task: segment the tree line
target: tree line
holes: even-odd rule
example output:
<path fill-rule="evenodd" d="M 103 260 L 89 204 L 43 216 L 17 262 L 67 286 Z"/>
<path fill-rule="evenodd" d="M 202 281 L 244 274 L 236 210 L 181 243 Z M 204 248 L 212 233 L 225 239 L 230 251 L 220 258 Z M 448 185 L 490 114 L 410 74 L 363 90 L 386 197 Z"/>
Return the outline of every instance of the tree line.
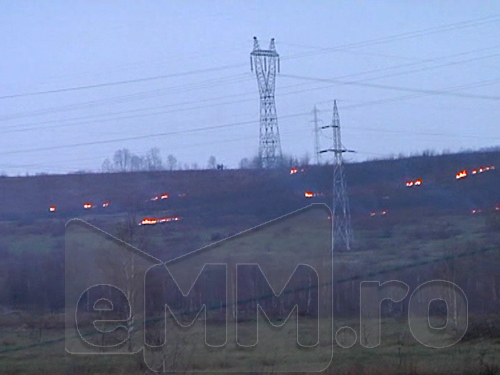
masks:
<path fill-rule="evenodd" d="M 223 169 L 227 166 L 217 162 L 215 155 L 209 157 L 205 168 L 196 163 L 189 164 L 180 162 L 174 155 L 170 154 L 164 160 L 161 156 L 160 151 L 157 147 L 150 149 L 146 154 L 142 155 L 135 154 L 126 148 L 120 149 L 116 151 L 111 159 L 106 158 L 102 164 L 102 172 L 106 173 L 123 172 L 127 172 L 175 170 Z M 307 153 L 300 158 L 290 155 L 284 155 L 280 157 L 276 164 L 276 168 L 287 168 L 299 166 L 306 166 L 310 164 L 310 157 Z M 262 158 L 258 155 L 242 158 L 239 163 L 239 169 L 259 169 L 263 168 Z"/>
<path fill-rule="evenodd" d="M 156 171 L 171 170 L 195 170 L 202 169 L 197 163 L 193 163 L 190 165 L 187 163 L 183 163 L 177 159 L 174 155 L 170 154 L 164 160 L 161 156 L 160 151 L 157 147 L 151 149 L 144 155 L 139 155 L 132 153 L 129 149 L 125 148 L 117 150 L 111 159 L 106 158 L 102 164 L 102 172 L 106 173 L 123 172 Z M 207 161 L 206 169 L 222 169 L 220 164 L 218 164 L 216 158 L 212 154 Z"/>

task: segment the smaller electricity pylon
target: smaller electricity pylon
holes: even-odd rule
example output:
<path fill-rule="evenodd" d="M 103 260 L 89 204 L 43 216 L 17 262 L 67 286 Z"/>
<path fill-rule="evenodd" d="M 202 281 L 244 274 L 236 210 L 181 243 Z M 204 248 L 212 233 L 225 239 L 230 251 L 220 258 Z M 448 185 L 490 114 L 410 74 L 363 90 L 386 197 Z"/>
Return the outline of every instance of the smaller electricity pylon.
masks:
<path fill-rule="evenodd" d="M 333 250 L 351 250 L 353 239 L 350 211 L 345 179 L 343 161 L 343 153 L 355 151 L 346 149 L 342 144 L 341 139 L 340 122 L 336 100 L 334 100 L 333 117 L 331 125 L 320 127 L 323 129 L 332 128 L 333 134 L 333 145 L 330 149 L 321 150 L 320 153 L 332 152 L 334 156 L 333 165 L 333 204 L 332 209 L 333 231 Z"/>
<path fill-rule="evenodd" d="M 319 122 L 323 122 L 318 118 L 318 112 L 319 112 L 316 106 L 314 106 L 313 113 L 314 118 L 313 118 L 312 122 L 314 123 L 314 150 L 315 162 L 318 166 L 321 162 L 320 147 L 319 135 L 320 133 Z"/>

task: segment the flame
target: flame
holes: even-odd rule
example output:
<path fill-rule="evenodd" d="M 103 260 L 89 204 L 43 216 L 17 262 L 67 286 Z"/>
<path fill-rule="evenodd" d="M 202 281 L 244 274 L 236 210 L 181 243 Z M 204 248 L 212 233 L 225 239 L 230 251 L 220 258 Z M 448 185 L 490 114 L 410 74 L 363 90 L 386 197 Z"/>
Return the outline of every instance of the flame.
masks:
<path fill-rule="evenodd" d="M 483 173 L 487 171 L 493 170 L 496 168 L 493 166 L 484 166 L 486 167 L 481 167 L 472 169 L 471 172 L 472 175 L 476 175 L 479 173 Z M 462 178 L 467 177 L 467 170 L 461 170 L 463 171 L 459 171 L 456 175 L 456 178 L 457 180 Z"/>
<path fill-rule="evenodd" d="M 168 217 L 164 217 L 160 219 L 159 220 L 160 223 L 175 221 L 179 221 L 180 219 L 180 217 L 176 216 L 166 216 Z"/>
<path fill-rule="evenodd" d="M 93 207 L 91 203 L 84 203 L 84 209 L 91 209 Z"/>
<path fill-rule="evenodd" d="M 169 198 L 169 194 L 167 193 L 165 193 L 161 195 L 161 199 L 163 200 L 164 199 L 168 199 Z"/>
<path fill-rule="evenodd" d="M 407 187 L 418 186 L 422 185 L 423 181 L 422 179 L 416 179 L 414 180 L 408 180 L 406 183 L 406 185 Z"/>
<path fill-rule="evenodd" d="M 290 171 L 290 175 L 298 173 L 298 169 L 296 168 L 291 168 Z"/>
<path fill-rule="evenodd" d="M 138 224 L 141 225 L 153 225 L 158 224 L 175 221 L 179 221 L 181 218 L 178 216 L 165 216 L 167 217 L 157 218 L 145 218 Z"/>
<path fill-rule="evenodd" d="M 307 198 L 311 198 L 315 196 L 316 195 L 312 192 L 308 191 L 304 193 L 304 196 Z"/>
<path fill-rule="evenodd" d="M 54 206 L 50 206 L 49 209 L 50 212 L 55 212 L 56 210 L 56 206 L 52 205 Z"/>
<path fill-rule="evenodd" d="M 144 218 L 139 225 L 153 225 L 157 224 L 158 220 L 155 218 Z"/>
<path fill-rule="evenodd" d="M 151 201 L 156 201 L 160 198 L 159 197 L 157 194 L 155 197 L 151 198 Z"/>
<path fill-rule="evenodd" d="M 102 205 L 103 208 L 107 208 L 109 206 L 109 202 L 104 202 Z"/>

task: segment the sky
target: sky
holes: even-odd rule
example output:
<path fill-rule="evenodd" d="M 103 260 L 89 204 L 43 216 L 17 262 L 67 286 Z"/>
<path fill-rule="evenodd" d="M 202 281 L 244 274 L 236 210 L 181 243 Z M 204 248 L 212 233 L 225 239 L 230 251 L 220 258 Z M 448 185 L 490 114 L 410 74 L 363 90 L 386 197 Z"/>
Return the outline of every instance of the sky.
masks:
<path fill-rule="evenodd" d="M 314 160 L 313 107 L 318 108 L 322 126 L 331 123 L 333 100 L 337 99 L 344 147 L 357 151 L 347 157 L 351 162 L 402 154 L 409 155 L 429 149 L 439 152 L 500 146 L 500 3 L 496 1 L 326 1 L 101 1 L 60 1 L 40 2 L 0 0 L 0 173 L 12 176 L 41 173 L 65 173 L 79 171 L 99 171 L 104 160 L 123 147 L 140 156 L 156 146 L 164 159 L 171 153 L 183 164 L 205 166 L 210 155 L 230 168 L 236 168 L 242 158 L 257 154 L 259 139 L 259 97 L 256 76 L 249 68 L 254 35 L 264 49 L 274 37 L 281 62 L 281 71 L 277 77 L 275 98 L 283 153 L 298 156 L 308 154 Z M 331 134 L 325 130 L 320 135 L 320 148 L 330 148 Z"/>

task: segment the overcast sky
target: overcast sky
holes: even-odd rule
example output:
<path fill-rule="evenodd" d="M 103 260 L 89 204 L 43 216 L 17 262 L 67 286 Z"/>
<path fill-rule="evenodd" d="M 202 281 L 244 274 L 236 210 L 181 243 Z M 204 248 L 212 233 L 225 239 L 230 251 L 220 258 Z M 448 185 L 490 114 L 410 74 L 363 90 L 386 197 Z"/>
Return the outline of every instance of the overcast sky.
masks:
<path fill-rule="evenodd" d="M 205 165 L 210 154 L 229 167 L 237 167 L 241 158 L 254 156 L 258 148 L 259 120 L 259 101 L 256 77 L 249 69 L 253 35 L 258 37 L 262 47 L 267 47 L 272 36 L 276 39 L 276 48 L 281 57 L 281 71 L 276 84 L 276 102 L 283 153 L 298 155 L 314 154 L 312 110 L 316 104 L 324 124 L 331 122 L 333 98 L 338 100 L 344 146 L 357 151 L 350 160 L 361 160 L 393 154 L 418 152 L 427 149 L 457 151 L 463 149 L 496 146 L 500 144 L 500 3 L 496 1 L 217 1 L 56 1 L 38 2 L 2 0 L 0 5 L 0 172 L 12 175 L 43 172 L 62 173 L 79 170 L 99 170 L 104 159 L 111 158 L 115 150 L 124 147 L 137 154 L 145 154 L 149 148 L 158 147 L 163 157 L 173 153 L 181 163 Z M 330 133 L 321 137 L 322 147 L 328 147 Z"/>

